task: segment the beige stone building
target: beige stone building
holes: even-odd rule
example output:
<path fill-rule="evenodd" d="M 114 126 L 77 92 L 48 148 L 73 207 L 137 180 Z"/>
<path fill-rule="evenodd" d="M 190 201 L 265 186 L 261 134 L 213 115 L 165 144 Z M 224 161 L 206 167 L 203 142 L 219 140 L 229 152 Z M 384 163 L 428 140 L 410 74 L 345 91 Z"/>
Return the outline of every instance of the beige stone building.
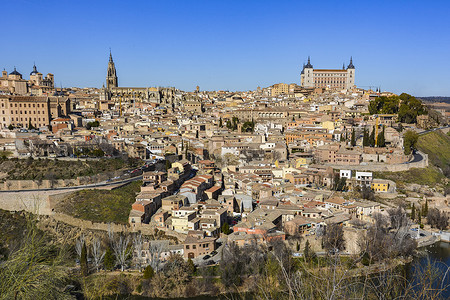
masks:
<path fill-rule="evenodd" d="M 0 79 L 0 86 L 3 91 L 8 93 L 24 95 L 24 94 L 28 93 L 28 89 L 27 80 L 24 80 L 21 73 L 19 73 L 14 67 L 14 71 L 9 74 L 5 71 L 6 70 L 2 71 L 2 76 Z"/>
<path fill-rule="evenodd" d="M 346 69 L 344 64 L 342 69 L 314 69 L 312 64 L 310 63 L 310 59 L 308 56 L 308 63 L 304 65 L 301 73 L 301 86 L 307 88 L 319 88 L 342 89 L 352 89 L 355 85 L 355 68 L 352 62 L 352 58 L 351 57 L 350 62 Z"/>
<path fill-rule="evenodd" d="M 41 95 L 52 92 L 54 89 L 54 74 L 49 73 L 44 77 L 42 73 L 38 72 L 35 64 L 33 70 L 30 74 L 30 79 L 28 80 L 24 79 L 21 73 L 19 73 L 14 67 L 14 71 L 9 74 L 4 70 L 0 79 L 0 89 L 4 92 L 11 94 L 22 95 L 26 95 L 30 93 L 36 95 Z"/>
<path fill-rule="evenodd" d="M 12 124 L 15 127 L 29 127 L 30 123 L 34 127 L 38 128 L 50 125 L 52 120 L 62 116 L 67 116 L 70 112 L 70 100 L 66 97 L 30 96 L 22 96 L 0 95 L 0 129 L 5 128 Z"/>

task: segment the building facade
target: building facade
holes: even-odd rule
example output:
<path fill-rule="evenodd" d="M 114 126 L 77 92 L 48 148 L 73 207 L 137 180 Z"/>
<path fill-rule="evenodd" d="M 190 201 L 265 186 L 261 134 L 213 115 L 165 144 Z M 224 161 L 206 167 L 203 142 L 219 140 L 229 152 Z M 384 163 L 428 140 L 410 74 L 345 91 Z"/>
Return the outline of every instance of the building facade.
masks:
<path fill-rule="evenodd" d="M 116 71 L 115 64 L 113 60 L 111 52 L 110 53 L 107 69 L 106 84 L 106 89 L 104 85 L 100 92 L 100 101 L 111 101 L 115 103 L 120 103 L 125 107 L 130 107 L 130 105 L 136 105 L 136 103 L 168 104 L 172 105 L 175 99 L 175 95 L 176 89 L 172 87 L 165 88 L 157 87 L 118 87 L 118 77 Z"/>
<path fill-rule="evenodd" d="M 350 89 L 355 87 L 355 68 L 352 62 L 352 58 L 350 58 L 350 62 L 346 69 L 344 64 L 342 69 L 314 69 L 312 64 L 310 63 L 310 59 L 308 56 L 308 63 L 303 65 L 303 68 L 301 74 L 301 86 L 305 88 L 319 88 L 342 89 Z"/>
<path fill-rule="evenodd" d="M 2 71 L 2 75 L 0 78 L 0 91 L 6 94 L 21 95 L 41 95 L 53 92 L 54 90 L 54 74 L 49 73 L 44 77 L 42 73 L 38 72 L 36 65 L 34 65 L 32 70 L 30 74 L 30 79 L 28 80 L 24 79 L 21 73 L 19 73 L 14 67 L 14 71 L 8 74 L 6 70 Z"/>
<path fill-rule="evenodd" d="M 17 127 L 28 127 L 32 126 L 38 128 L 51 125 L 52 120 L 63 116 L 67 116 L 70 112 L 70 100 L 66 97 L 28 96 L 0 95 L 0 128 L 6 128 L 10 125 Z"/>

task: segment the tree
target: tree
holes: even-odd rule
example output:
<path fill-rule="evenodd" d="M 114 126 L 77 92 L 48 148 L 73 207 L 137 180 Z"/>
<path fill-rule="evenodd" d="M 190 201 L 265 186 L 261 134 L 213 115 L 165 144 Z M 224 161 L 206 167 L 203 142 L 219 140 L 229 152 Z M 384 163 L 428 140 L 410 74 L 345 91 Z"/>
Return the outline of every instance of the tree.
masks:
<path fill-rule="evenodd" d="M 220 128 L 224 125 L 221 123 L 223 123 L 222 119 L 220 116 L 219 122 L 219 126 Z"/>
<path fill-rule="evenodd" d="M 65 264 L 70 258 L 66 255 L 70 252 L 64 247 L 60 248 L 56 247 L 42 231 L 38 229 L 36 220 L 30 218 L 24 231 L 24 235 L 19 247 L 9 255 L 7 260 L 0 263 L 0 299 L 72 299 L 65 288 L 69 279 L 69 270 Z"/>
<path fill-rule="evenodd" d="M 342 226 L 338 224 L 331 224 L 326 227 L 325 233 L 323 237 L 323 244 L 325 249 L 332 253 L 336 253 L 345 249 L 345 242 L 343 230 Z"/>
<path fill-rule="evenodd" d="M 170 169 L 171 168 L 171 164 L 168 158 L 166 158 L 165 163 L 165 169 L 166 171 Z"/>
<path fill-rule="evenodd" d="M 140 232 L 133 237 L 133 246 L 135 250 L 136 256 L 137 268 L 138 266 L 139 271 L 141 271 L 142 259 L 143 241 L 142 235 Z"/>
<path fill-rule="evenodd" d="M 363 146 L 366 147 L 370 145 L 369 142 L 369 134 L 367 129 L 365 128 L 364 127 L 363 136 Z"/>
<path fill-rule="evenodd" d="M 227 235 L 231 233 L 230 232 L 229 224 L 225 222 L 222 226 L 222 228 L 221 229 L 223 233 Z"/>
<path fill-rule="evenodd" d="M 428 200 L 426 200 L 425 202 L 425 206 L 424 204 L 422 214 L 425 216 L 429 215 L 428 214 Z"/>
<path fill-rule="evenodd" d="M 29 128 L 27 129 L 32 130 L 36 128 L 32 125 L 31 121 L 31 117 L 29 120 L 28 127 Z"/>
<path fill-rule="evenodd" d="M 412 224 L 403 208 L 399 206 L 399 207 L 387 210 L 388 215 L 386 216 L 379 213 L 374 214 L 373 217 L 375 222 L 369 226 L 366 232 L 362 234 L 358 244 L 362 254 L 368 253 L 369 257 L 369 261 L 376 261 L 399 256 L 407 256 L 412 255 L 417 247 L 417 243 L 411 236 L 410 229 Z"/>
<path fill-rule="evenodd" d="M 151 265 L 149 265 L 145 267 L 143 274 L 143 279 L 149 279 L 153 278 L 155 273 Z"/>
<path fill-rule="evenodd" d="M 369 145 L 370 147 L 374 147 L 375 145 L 375 126 L 374 126 L 371 133 L 370 132 L 369 141 Z"/>
<path fill-rule="evenodd" d="M 104 265 L 107 270 L 112 270 L 115 266 L 115 261 L 116 259 L 112 250 L 111 247 L 107 247 L 104 257 Z"/>
<path fill-rule="evenodd" d="M 118 264 L 120 265 L 121 269 L 121 271 L 125 271 L 124 270 L 127 265 L 127 262 L 132 252 L 130 246 L 129 248 L 130 240 L 130 236 L 126 236 L 121 234 L 118 237 L 114 238 L 112 243 L 114 254 Z"/>
<path fill-rule="evenodd" d="M 196 270 L 196 266 L 194 264 L 193 260 L 190 258 L 189 257 L 187 263 L 188 271 L 189 275 L 193 276 Z"/>
<path fill-rule="evenodd" d="M 368 200 L 374 200 L 375 195 L 373 190 L 369 187 L 364 184 L 361 186 L 360 193 L 361 198 Z"/>
<path fill-rule="evenodd" d="M 226 125 L 226 126 L 228 129 L 232 129 L 232 125 L 230 120 L 227 120 Z"/>
<path fill-rule="evenodd" d="M 85 243 L 83 243 L 81 253 L 80 261 L 81 273 L 83 276 L 87 276 L 88 274 L 88 269 L 87 252 L 87 248 Z"/>
<path fill-rule="evenodd" d="M 407 130 L 403 136 L 403 143 L 404 151 L 405 155 L 410 155 L 412 151 L 416 149 L 416 145 L 419 137 L 417 133 L 411 130 Z"/>
<path fill-rule="evenodd" d="M 14 127 L 11 123 L 8 127 L 9 130 L 13 130 L 14 128 Z"/>
<path fill-rule="evenodd" d="M 422 216 L 420 209 L 418 212 L 418 223 L 421 224 L 422 224 L 422 220 L 421 216 Z"/>
<path fill-rule="evenodd" d="M 305 244 L 304 251 L 304 258 L 305 262 L 310 262 L 316 255 L 312 249 L 311 248 L 310 244 L 308 240 L 307 239 Z"/>
<path fill-rule="evenodd" d="M 106 251 L 102 251 L 101 246 L 101 242 L 99 238 L 98 237 L 94 239 L 91 246 L 92 247 L 91 254 L 92 252 L 93 263 L 96 270 L 98 272 L 101 265 L 103 261 Z"/>
<path fill-rule="evenodd" d="M 85 243 L 85 239 L 84 234 L 82 234 L 76 239 L 75 244 L 75 249 L 77 256 L 77 258 L 81 260 L 82 250 L 83 246 Z"/>
<path fill-rule="evenodd" d="M 384 125 L 382 131 L 378 134 L 377 141 L 377 146 L 380 147 L 385 147 L 385 127 Z"/>
<path fill-rule="evenodd" d="M 449 221 L 449 217 L 447 216 L 445 212 L 440 211 L 436 208 L 431 208 L 428 212 L 427 217 L 427 221 L 432 227 L 437 228 L 441 230 L 446 230 L 448 226 Z"/>
<path fill-rule="evenodd" d="M 239 121 L 240 120 L 236 117 L 233 117 L 232 120 L 232 129 L 233 131 L 237 129 L 237 125 Z"/>
<path fill-rule="evenodd" d="M 412 204 L 411 213 L 411 219 L 414 220 L 415 220 L 416 215 L 416 211 L 414 203 Z"/>
<path fill-rule="evenodd" d="M 355 131 L 356 130 L 352 129 L 351 142 L 351 146 L 356 146 L 356 142 Z"/>

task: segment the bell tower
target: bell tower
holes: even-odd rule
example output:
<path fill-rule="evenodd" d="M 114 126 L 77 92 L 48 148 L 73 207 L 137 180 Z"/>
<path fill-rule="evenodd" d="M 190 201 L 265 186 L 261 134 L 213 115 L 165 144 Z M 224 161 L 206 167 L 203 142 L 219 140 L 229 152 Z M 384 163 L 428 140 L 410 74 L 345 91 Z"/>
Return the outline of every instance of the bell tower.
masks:
<path fill-rule="evenodd" d="M 116 73 L 115 65 L 113 61 L 112 55 L 110 49 L 110 53 L 107 71 L 106 84 L 106 86 L 107 90 L 108 90 L 114 87 L 118 87 L 118 79 Z"/>

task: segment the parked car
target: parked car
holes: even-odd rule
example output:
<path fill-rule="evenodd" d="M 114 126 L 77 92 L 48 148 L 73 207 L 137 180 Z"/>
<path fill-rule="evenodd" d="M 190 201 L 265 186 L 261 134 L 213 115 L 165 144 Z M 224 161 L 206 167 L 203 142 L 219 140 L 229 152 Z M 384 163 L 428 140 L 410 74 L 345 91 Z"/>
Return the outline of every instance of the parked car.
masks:
<path fill-rule="evenodd" d="M 208 259 L 212 257 L 209 255 L 205 255 L 203 258 L 203 260 L 207 260 Z"/>

